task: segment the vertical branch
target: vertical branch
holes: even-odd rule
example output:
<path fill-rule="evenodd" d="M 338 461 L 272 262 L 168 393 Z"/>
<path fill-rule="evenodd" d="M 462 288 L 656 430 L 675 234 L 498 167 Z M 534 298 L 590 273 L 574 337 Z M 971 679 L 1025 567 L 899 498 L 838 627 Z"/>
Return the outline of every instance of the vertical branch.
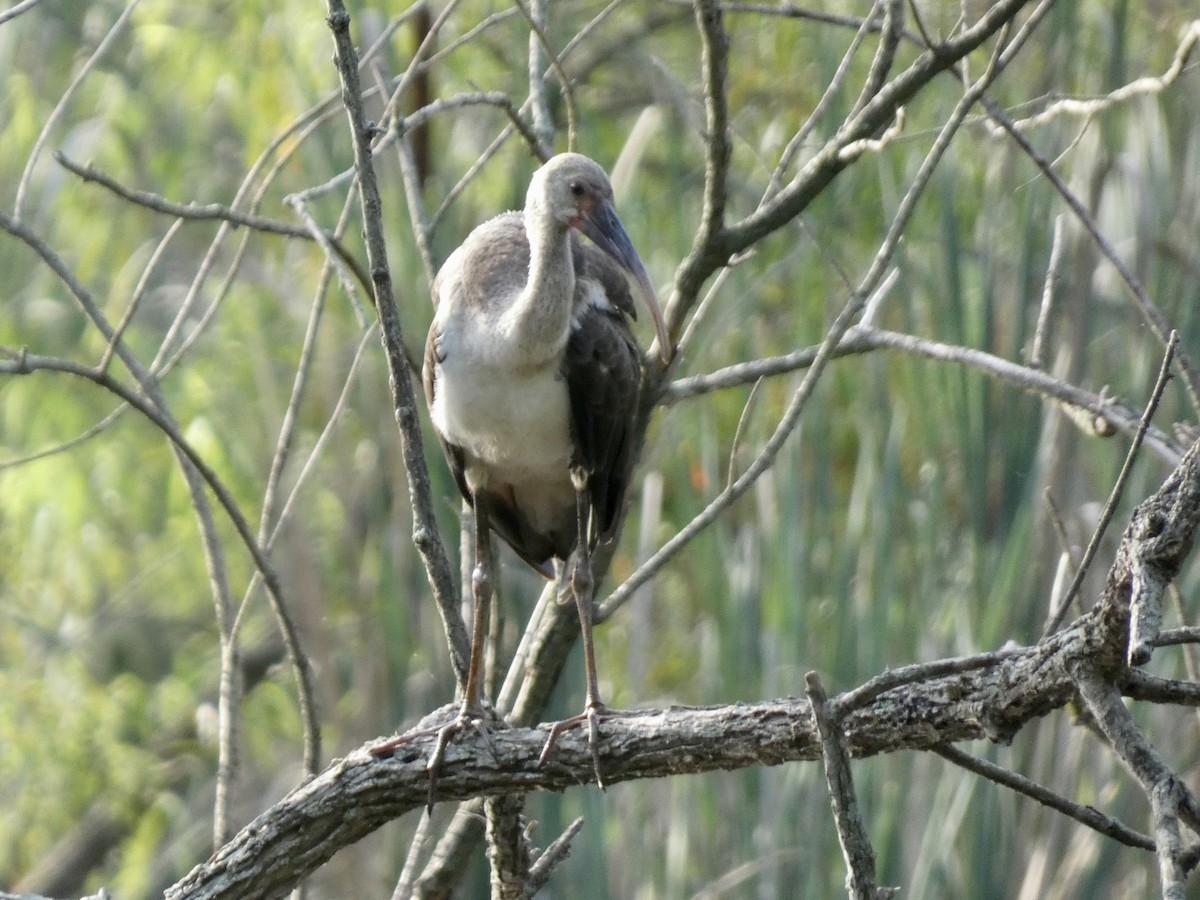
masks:
<path fill-rule="evenodd" d="M 1055 217 L 1051 250 L 1032 344 L 1028 354 L 1028 365 L 1033 368 L 1043 368 L 1045 364 L 1045 347 L 1053 311 L 1055 290 L 1061 277 L 1062 260 L 1064 241 L 1064 220 L 1061 214 Z"/>
<path fill-rule="evenodd" d="M 522 827 L 521 811 L 524 805 L 524 796 L 519 794 L 507 794 L 488 798 L 484 802 L 487 827 L 488 857 L 491 869 L 491 900 L 522 900 L 527 896 L 526 889 L 530 860 L 528 841 Z"/>
<path fill-rule="evenodd" d="M 422 197 L 422 180 L 420 168 L 415 156 L 409 128 L 397 112 L 397 132 L 396 149 L 413 236 L 424 271 L 427 285 L 432 286 L 436 276 L 436 269 L 431 248 L 431 230 Z M 381 95 L 385 90 L 384 80 L 377 64 L 373 65 L 370 70 L 376 81 L 376 87 Z M 398 94 L 391 103 L 398 106 Z"/>
<path fill-rule="evenodd" d="M 1114 514 L 1125 485 L 1132 470 L 1133 463 L 1144 439 L 1167 382 L 1178 342 L 1178 334 L 1172 330 L 1159 373 L 1120 472 L 1102 512 L 1099 520 L 1074 576 L 1055 613 L 1048 623 L 1044 633 L 1048 635 L 1060 626 L 1098 550 L 1101 539 Z M 1148 662 L 1153 639 L 1157 634 L 1158 622 L 1155 621 L 1150 631 L 1140 631 L 1138 643 L 1130 642 L 1130 662 L 1137 664 Z M 1161 615 L 1161 595 L 1166 583 L 1157 590 L 1154 604 Z M 1151 627 L 1147 620 L 1143 625 Z"/>
<path fill-rule="evenodd" d="M 732 145 L 729 132 L 727 94 L 729 39 L 718 0 L 696 0 L 695 17 L 701 40 L 706 129 L 705 183 L 701 223 L 689 255 L 680 266 L 675 279 L 676 287 L 663 313 L 672 339 L 677 335 L 685 312 L 692 304 L 702 282 L 712 268 L 725 262 L 719 245 L 724 229 L 728 173 L 732 152 Z"/>
<path fill-rule="evenodd" d="M 884 11 L 880 43 L 860 95 L 846 119 L 852 119 L 881 89 L 894 62 L 896 52 L 903 30 L 903 0 L 881 0 Z M 877 13 L 874 9 L 866 22 L 871 22 Z"/>
<path fill-rule="evenodd" d="M 522 2 L 517 5 L 525 13 L 530 25 L 528 68 L 532 125 L 532 130 L 541 148 L 548 154 L 554 143 L 554 127 L 544 77 L 547 70 L 547 56 L 543 52 L 542 44 L 548 5 L 546 0 L 531 0 L 527 9 Z"/>
<path fill-rule="evenodd" d="M 729 132 L 727 87 L 728 73 L 729 37 L 725 29 L 720 4 L 714 0 L 696 0 L 696 19 L 701 38 L 707 137 L 703 218 L 697 242 L 709 246 L 723 227 L 726 202 L 728 173 L 732 152 L 732 145 Z"/>
<path fill-rule="evenodd" d="M 899 889 L 876 887 L 875 856 L 860 813 L 853 784 L 849 753 L 841 726 L 830 709 L 826 693 L 816 672 L 809 672 L 805 677 L 806 690 L 821 744 L 826 779 L 839 840 L 847 867 L 846 887 L 851 900 L 890 900 Z"/>
<path fill-rule="evenodd" d="M 545 9 L 539 21 L 535 13 L 526 8 L 523 0 L 513 0 L 525 16 L 531 27 L 530 73 L 531 87 L 529 103 L 533 105 L 535 117 L 533 133 L 538 134 L 537 116 L 539 102 L 543 108 L 545 135 L 537 139 L 537 156 L 546 158 L 553 153 L 554 127 L 545 93 L 544 85 L 551 71 L 560 82 L 567 117 L 568 149 L 576 150 L 577 136 L 575 103 L 570 81 L 562 67 L 560 59 L 551 46 L 545 34 Z M 541 58 L 534 47 L 535 40 L 540 45 L 548 63 L 548 69 L 543 64 Z"/>
<path fill-rule="evenodd" d="M 350 17 L 342 0 L 327 0 L 328 22 L 334 37 L 335 59 L 342 87 L 342 100 L 348 115 L 359 183 L 367 253 L 390 378 L 394 409 L 401 435 L 403 456 L 414 517 L 413 542 L 422 558 L 443 625 L 459 685 L 465 685 L 470 641 L 458 604 L 449 562 L 437 529 L 427 465 L 424 456 L 419 416 L 405 355 L 402 330 L 387 263 L 382 224 L 382 205 L 371 157 L 371 127 L 366 118 L 362 100 L 356 52 L 350 34 Z"/>

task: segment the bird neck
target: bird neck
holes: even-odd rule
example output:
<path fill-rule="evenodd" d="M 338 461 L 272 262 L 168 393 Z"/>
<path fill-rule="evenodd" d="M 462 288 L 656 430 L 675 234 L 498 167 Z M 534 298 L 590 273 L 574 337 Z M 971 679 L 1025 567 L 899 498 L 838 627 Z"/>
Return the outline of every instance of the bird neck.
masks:
<path fill-rule="evenodd" d="M 526 222 L 530 245 L 530 261 L 528 281 L 517 302 L 511 309 L 510 326 L 522 345 L 522 354 L 535 363 L 535 358 L 557 359 L 568 338 L 575 284 L 575 276 L 568 230 L 546 217 L 541 222 Z"/>

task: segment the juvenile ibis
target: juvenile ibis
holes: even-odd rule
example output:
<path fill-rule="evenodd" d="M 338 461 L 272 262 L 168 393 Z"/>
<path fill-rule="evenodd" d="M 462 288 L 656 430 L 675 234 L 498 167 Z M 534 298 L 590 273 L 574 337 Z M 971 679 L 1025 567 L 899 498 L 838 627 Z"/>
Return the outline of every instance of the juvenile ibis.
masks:
<path fill-rule="evenodd" d="M 616 214 L 609 179 L 599 164 L 580 154 L 566 153 L 551 158 L 532 177 L 523 211 L 506 212 L 475 228 L 441 268 L 432 288 L 436 311 L 426 344 L 423 377 L 432 420 L 458 487 L 474 509 L 476 558 L 472 579 L 474 606 L 471 653 L 465 694 L 455 729 L 483 718 L 482 663 L 493 584 L 489 532 L 499 535 L 521 559 L 546 577 L 558 576 L 558 602 L 577 604 L 585 656 L 586 702 L 584 713 L 555 726 L 542 758 L 563 729 L 586 724 L 598 779 L 598 718 L 605 712 L 599 693 L 592 636 L 593 578 L 590 559 L 597 543 L 613 537 L 633 467 L 633 431 L 642 381 L 642 353 L 628 322 L 636 316 L 632 293 L 639 293 L 653 320 L 663 361 L 670 360 L 670 340 L 646 270 Z M 435 772 L 447 738 L 441 736 L 429 768 Z"/>

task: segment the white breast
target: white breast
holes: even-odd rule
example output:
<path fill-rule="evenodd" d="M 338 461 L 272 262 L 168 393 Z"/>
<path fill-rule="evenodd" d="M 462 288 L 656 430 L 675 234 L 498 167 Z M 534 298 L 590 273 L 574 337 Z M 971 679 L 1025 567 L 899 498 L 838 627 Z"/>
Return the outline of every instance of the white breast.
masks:
<path fill-rule="evenodd" d="M 445 321 L 439 345 L 443 361 L 436 366 L 434 402 L 430 411 L 434 425 L 448 442 L 463 448 L 467 455 L 465 476 L 471 489 L 500 484 L 511 484 L 516 501 L 535 528 L 557 528 L 565 511 L 574 510 L 574 493 L 569 476 L 571 451 L 569 402 L 566 383 L 554 365 L 523 369 L 512 366 L 512 350 L 496 331 L 462 316 L 453 322 Z"/>

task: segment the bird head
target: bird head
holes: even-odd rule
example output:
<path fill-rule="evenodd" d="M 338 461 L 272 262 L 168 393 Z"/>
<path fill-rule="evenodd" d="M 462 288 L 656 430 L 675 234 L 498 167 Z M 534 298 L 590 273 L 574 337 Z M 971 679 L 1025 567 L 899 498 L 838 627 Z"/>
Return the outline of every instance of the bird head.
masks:
<path fill-rule="evenodd" d="M 616 213 L 609 178 L 601 166 L 586 156 L 573 153 L 563 153 L 553 157 L 536 172 L 531 182 L 526 206 L 541 207 L 555 223 L 564 228 L 576 228 L 618 263 L 637 285 L 655 326 L 661 356 L 665 364 L 670 361 L 672 352 L 670 338 L 657 301 L 655 289 L 637 252 Z"/>

